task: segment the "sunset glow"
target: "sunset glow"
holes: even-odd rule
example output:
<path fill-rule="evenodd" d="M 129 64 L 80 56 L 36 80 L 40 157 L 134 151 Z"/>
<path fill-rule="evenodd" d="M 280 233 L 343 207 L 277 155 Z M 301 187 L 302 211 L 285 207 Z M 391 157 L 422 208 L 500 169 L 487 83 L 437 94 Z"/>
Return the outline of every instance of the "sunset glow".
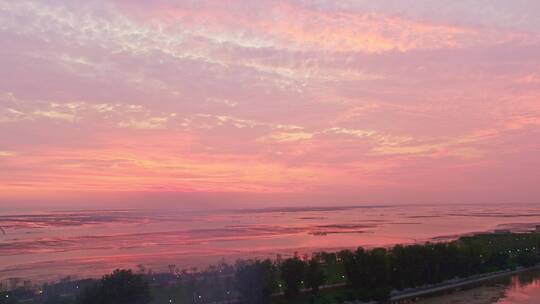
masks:
<path fill-rule="evenodd" d="M 540 29 L 539 1 L 452 1 L 444 4 L 436 1 L 167 1 L 62 1 L 0 0 L 0 205 L 5 209 L 16 203 L 31 206 L 96 206 L 103 201 L 145 206 L 149 197 L 177 206 L 198 207 L 208 204 L 287 204 L 414 203 L 537 203 L 540 199 Z"/>

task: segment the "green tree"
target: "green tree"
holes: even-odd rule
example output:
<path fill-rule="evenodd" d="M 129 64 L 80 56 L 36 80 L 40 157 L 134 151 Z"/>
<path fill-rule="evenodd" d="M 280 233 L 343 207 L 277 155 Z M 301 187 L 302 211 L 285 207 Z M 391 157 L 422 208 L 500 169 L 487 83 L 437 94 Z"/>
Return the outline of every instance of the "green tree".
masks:
<path fill-rule="evenodd" d="M 79 304 L 148 304 L 151 300 L 150 291 L 148 283 L 143 280 L 142 276 L 133 274 L 131 270 L 115 270 L 112 274 L 104 276 L 103 278 L 94 284 L 86 288 L 81 294 L 79 300 Z"/>

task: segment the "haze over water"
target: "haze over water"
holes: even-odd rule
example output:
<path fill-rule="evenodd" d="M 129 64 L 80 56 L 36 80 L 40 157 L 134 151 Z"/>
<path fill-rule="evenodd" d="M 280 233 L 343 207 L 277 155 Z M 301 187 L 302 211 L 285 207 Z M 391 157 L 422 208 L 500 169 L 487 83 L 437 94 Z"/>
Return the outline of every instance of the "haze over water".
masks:
<path fill-rule="evenodd" d="M 1 212 L 0 225 L 6 232 L 0 245 L 0 279 L 19 277 L 36 280 L 52 280 L 69 275 L 77 277 L 98 276 L 118 267 L 135 268 L 139 263 L 158 271 L 166 271 L 167 265 L 174 264 L 181 268 L 204 267 L 224 259 L 232 264 L 237 258 L 256 257 L 273 257 L 277 254 L 308 253 L 319 250 L 336 250 L 361 246 L 369 247 L 418 242 L 448 240 L 463 234 L 501 229 L 524 230 L 530 229 L 540 222 L 540 205 L 463 205 L 441 206 L 436 205 L 311 207 L 247 209 L 222 209 L 198 211 L 184 211 L 176 209 L 148 210 L 119 210 L 32 212 Z"/>

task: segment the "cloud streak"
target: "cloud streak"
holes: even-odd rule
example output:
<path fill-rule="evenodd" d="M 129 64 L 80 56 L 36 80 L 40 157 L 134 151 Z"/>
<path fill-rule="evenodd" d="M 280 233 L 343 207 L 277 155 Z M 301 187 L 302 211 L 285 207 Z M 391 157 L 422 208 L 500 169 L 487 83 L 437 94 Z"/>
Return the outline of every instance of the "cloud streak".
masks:
<path fill-rule="evenodd" d="M 32 203 L 38 192 L 62 201 L 55 193 L 62 190 L 115 196 L 115 192 L 231 193 L 231 198 L 242 192 L 262 199 L 271 194 L 287 203 L 369 202 L 506 201 L 513 192 L 519 201 L 536 202 L 540 196 L 533 186 L 540 176 L 536 173 L 540 111 L 539 103 L 540 33 L 532 15 L 538 5 L 530 0 L 511 7 L 500 1 L 465 0 L 446 5 L 425 2 L 313 1 L 109 1 L 86 2 L 57 0 L 46 2 L 27 0 L 19 1 L 0 1 L 0 39 L 11 42 L 0 49 L 0 131 L 0 199 Z M 509 177 L 521 173 L 524 183 Z"/>

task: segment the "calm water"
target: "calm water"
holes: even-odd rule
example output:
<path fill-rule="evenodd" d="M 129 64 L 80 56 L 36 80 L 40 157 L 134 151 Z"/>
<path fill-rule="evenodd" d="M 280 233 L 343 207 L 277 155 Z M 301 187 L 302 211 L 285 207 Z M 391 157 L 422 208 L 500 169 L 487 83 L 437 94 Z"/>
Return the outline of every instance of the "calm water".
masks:
<path fill-rule="evenodd" d="M 310 252 L 322 249 L 331 250 L 361 246 L 367 247 L 453 238 L 462 234 L 502 228 L 529 229 L 540 222 L 540 205 L 458 206 L 363 206 L 344 207 L 224 210 L 207 212 L 168 210 L 67 211 L 61 212 L 0 212 L 0 226 L 5 230 L 5 236 L 0 230 L 0 280 L 12 277 L 19 277 L 36 281 L 57 279 L 67 275 L 78 277 L 97 276 L 118 267 L 135 267 L 139 263 L 158 271 L 167 269 L 167 265 L 174 264 L 181 268 L 202 267 L 222 259 L 231 262 L 240 257 L 260 257 L 278 254 L 289 254 L 295 251 Z"/>

